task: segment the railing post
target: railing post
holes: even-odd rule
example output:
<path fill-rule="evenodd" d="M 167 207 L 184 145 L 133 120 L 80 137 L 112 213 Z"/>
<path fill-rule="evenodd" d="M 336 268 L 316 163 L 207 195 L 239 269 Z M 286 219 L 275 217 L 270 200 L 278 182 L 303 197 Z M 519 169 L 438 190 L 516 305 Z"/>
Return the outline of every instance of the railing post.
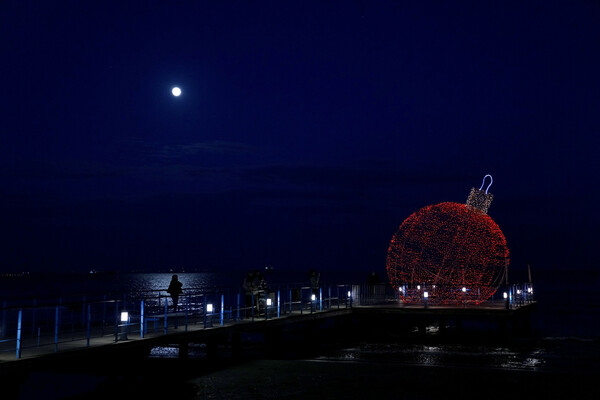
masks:
<path fill-rule="evenodd" d="M 140 302 L 140 337 L 143 338 L 144 338 L 145 330 L 145 317 L 144 315 L 145 307 L 143 298 Z"/>
<path fill-rule="evenodd" d="M 254 292 L 252 292 L 252 296 L 251 301 L 252 299 L 251 310 L 251 319 L 254 323 L 254 306 L 255 302 L 254 297 Z"/>
<path fill-rule="evenodd" d="M 223 326 L 224 324 L 224 294 L 222 294 L 221 297 L 221 301 L 220 318 L 220 325 Z"/>
<path fill-rule="evenodd" d="M 203 321 L 204 329 L 206 329 L 207 325 L 207 310 L 206 295 L 203 295 L 204 300 L 202 304 L 203 310 Z"/>
<path fill-rule="evenodd" d="M 6 326 L 7 312 L 7 302 L 5 299 L 2 304 L 2 323 L 0 326 L 0 338 L 2 338 L 6 336 L 6 332 L 7 330 Z"/>
<path fill-rule="evenodd" d="M 237 322 L 240 318 L 240 294 L 238 291 L 237 296 L 237 307 L 236 316 L 236 320 Z"/>
<path fill-rule="evenodd" d="M 83 296 L 82 301 L 82 317 L 81 322 L 82 329 L 84 325 L 85 327 L 86 317 L 86 306 L 85 308 L 86 302 L 86 296 Z"/>
<path fill-rule="evenodd" d="M 164 316 L 164 334 L 167 334 L 168 328 L 168 321 L 167 317 L 168 311 L 168 303 L 167 299 L 165 299 Z"/>
<path fill-rule="evenodd" d="M 88 304 L 87 307 L 87 312 L 86 331 L 86 347 L 89 347 L 90 345 L 91 325 L 91 304 Z"/>
<path fill-rule="evenodd" d="M 319 311 L 322 311 L 323 307 L 322 309 L 322 288 L 319 288 Z"/>
<path fill-rule="evenodd" d="M 114 330 L 115 342 L 118 342 L 119 331 L 119 327 L 120 323 L 119 322 L 120 320 L 118 312 L 118 302 L 119 301 L 115 300 L 115 306 L 114 311 L 115 309 L 114 318 Z"/>
<path fill-rule="evenodd" d="M 32 320 L 32 333 L 35 332 L 36 322 L 36 314 L 37 302 L 37 298 L 34 298 L 33 301 Z"/>
<path fill-rule="evenodd" d="M 106 323 L 106 295 L 104 295 L 103 298 L 103 310 L 102 323 L 102 327 L 101 331 L 102 337 L 104 334 L 104 330 Z"/>
<path fill-rule="evenodd" d="M 58 350 L 58 341 L 59 321 L 59 306 L 56 306 L 55 311 L 55 325 L 54 336 L 55 352 L 59 351 Z"/>
<path fill-rule="evenodd" d="M 190 296 L 191 295 L 187 295 L 186 297 L 185 314 L 185 331 L 187 331 L 188 330 L 189 318 L 190 297 Z"/>
<path fill-rule="evenodd" d="M 18 314 L 17 335 L 16 354 L 16 358 L 19 359 L 21 358 L 21 341 L 22 321 L 22 311 L 23 310 L 19 309 Z"/>

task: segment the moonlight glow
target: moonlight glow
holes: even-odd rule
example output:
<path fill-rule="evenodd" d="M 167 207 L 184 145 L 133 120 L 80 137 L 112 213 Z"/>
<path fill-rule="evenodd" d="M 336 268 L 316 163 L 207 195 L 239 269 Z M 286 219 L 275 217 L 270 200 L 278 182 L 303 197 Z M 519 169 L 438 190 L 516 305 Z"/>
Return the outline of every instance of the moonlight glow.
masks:
<path fill-rule="evenodd" d="M 177 97 L 181 95 L 181 89 L 178 87 L 174 87 L 172 90 L 172 92 L 173 96 Z"/>

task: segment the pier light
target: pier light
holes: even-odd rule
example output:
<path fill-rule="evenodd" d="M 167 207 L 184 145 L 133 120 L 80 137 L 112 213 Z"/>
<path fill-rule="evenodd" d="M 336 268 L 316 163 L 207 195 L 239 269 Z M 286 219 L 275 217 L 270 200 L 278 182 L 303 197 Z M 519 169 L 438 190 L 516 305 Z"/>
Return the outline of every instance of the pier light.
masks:
<path fill-rule="evenodd" d="M 123 311 L 121 312 L 120 321 L 123 322 L 128 322 L 129 318 L 128 312 L 127 311 Z"/>
<path fill-rule="evenodd" d="M 426 290 L 423 295 L 426 300 L 428 297 L 428 293 Z"/>
<path fill-rule="evenodd" d="M 316 300 L 316 295 L 314 294 L 311 295 L 311 300 L 314 301 Z"/>
<path fill-rule="evenodd" d="M 350 289 L 347 293 L 347 297 L 351 297 L 351 292 Z"/>
<path fill-rule="evenodd" d="M 419 285 L 417 285 L 417 290 L 420 290 L 421 288 L 421 286 Z"/>
<path fill-rule="evenodd" d="M 208 313 L 212 313 L 213 311 L 213 304 L 209 304 L 211 303 L 207 304 L 206 309 Z"/>
<path fill-rule="evenodd" d="M 508 295 L 507 292 L 504 292 L 503 294 L 503 298 L 506 299 L 507 299 Z"/>
<path fill-rule="evenodd" d="M 533 291 L 531 287 L 530 287 L 527 289 L 528 293 L 532 293 L 532 291 Z"/>
<path fill-rule="evenodd" d="M 267 306 L 271 306 L 272 305 L 272 301 L 271 298 L 267 298 L 266 303 Z"/>
<path fill-rule="evenodd" d="M 521 290 L 519 288 L 517 291 L 517 294 L 521 295 L 519 294 L 521 294 Z"/>
<path fill-rule="evenodd" d="M 467 290 L 466 287 L 462 287 L 462 292 L 465 293 L 466 293 Z"/>
<path fill-rule="evenodd" d="M 403 290 L 403 287 L 399 287 L 399 290 L 402 294 Z"/>

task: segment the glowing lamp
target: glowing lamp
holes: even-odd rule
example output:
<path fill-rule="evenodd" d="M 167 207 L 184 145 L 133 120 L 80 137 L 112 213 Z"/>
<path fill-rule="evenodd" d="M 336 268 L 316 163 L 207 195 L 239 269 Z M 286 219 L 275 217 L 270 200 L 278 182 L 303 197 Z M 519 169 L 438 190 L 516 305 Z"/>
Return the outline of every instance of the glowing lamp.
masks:
<path fill-rule="evenodd" d="M 351 297 L 351 291 L 348 291 L 347 293 L 347 297 Z"/>
<path fill-rule="evenodd" d="M 127 311 L 123 311 L 121 312 L 120 321 L 123 322 L 128 322 L 129 318 L 128 312 Z"/>
<path fill-rule="evenodd" d="M 208 313 L 212 313 L 213 311 L 213 304 L 209 304 L 211 303 L 207 304 L 206 309 Z"/>
<path fill-rule="evenodd" d="M 417 285 L 417 290 L 420 290 L 421 289 L 420 285 Z"/>
<path fill-rule="evenodd" d="M 426 300 L 428 297 L 428 293 L 426 290 L 423 295 Z"/>
<path fill-rule="evenodd" d="M 508 295 L 507 292 L 504 292 L 503 294 L 503 298 L 506 299 L 507 299 Z"/>
<path fill-rule="evenodd" d="M 267 298 L 266 303 L 267 306 L 271 306 L 272 304 L 272 300 L 269 298 Z"/>
<path fill-rule="evenodd" d="M 466 293 L 467 290 L 466 287 L 462 287 L 462 292 L 465 293 Z"/>
<path fill-rule="evenodd" d="M 311 295 L 311 300 L 314 301 L 316 300 L 316 295 L 314 294 Z"/>

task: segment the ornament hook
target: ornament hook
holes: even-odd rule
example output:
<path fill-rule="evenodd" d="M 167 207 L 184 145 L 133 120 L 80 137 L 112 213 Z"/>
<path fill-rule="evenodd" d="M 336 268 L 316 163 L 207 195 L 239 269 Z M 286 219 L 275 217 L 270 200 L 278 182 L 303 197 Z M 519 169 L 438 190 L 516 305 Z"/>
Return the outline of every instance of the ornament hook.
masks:
<path fill-rule="evenodd" d="M 488 194 L 488 191 L 493 182 L 493 179 L 491 175 L 488 174 L 484 176 L 482 184 L 479 190 L 483 190 L 482 189 L 485 183 L 486 178 L 488 177 L 490 178 L 490 182 L 486 189 L 485 194 Z"/>

